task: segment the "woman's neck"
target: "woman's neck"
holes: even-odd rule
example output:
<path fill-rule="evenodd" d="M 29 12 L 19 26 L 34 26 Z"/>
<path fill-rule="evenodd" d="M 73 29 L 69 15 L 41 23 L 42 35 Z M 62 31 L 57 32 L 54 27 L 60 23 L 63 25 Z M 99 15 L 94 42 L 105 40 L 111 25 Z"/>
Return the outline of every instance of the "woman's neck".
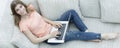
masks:
<path fill-rule="evenodd" d="M 29 16 L 28 12 L 27 14 L 21 16 L 21 19 L 27 19 Z"/>

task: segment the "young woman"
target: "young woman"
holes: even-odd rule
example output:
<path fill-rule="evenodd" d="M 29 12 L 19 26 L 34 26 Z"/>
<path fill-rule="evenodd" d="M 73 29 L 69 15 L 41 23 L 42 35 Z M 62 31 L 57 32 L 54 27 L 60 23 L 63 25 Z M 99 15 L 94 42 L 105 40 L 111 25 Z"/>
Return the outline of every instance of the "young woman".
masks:
<path fill-rule="evenodd" d="M 48 32 L 51 32 L 52 27 L 56 27 L 58 28 L 62 27 L 61 23 L 55 22 L 52 21 L 47 19 L 38 13 L 31 4 L 27 6 L 28 5 L 25 5 L 22 1 L 18 0 L 14 0 L 11 4 L 11 7 L 12 13 L 14 17 L 15 25 L 17 25 L 22 33 L 23 33 L 29 38 L 32 43 L 38 43 L 43 42 L 50 38 L 57 37 L 59 37 L 57 36 L 61 33 L 58 31 L 57 30 L 51 33 Z M 65 37 L 65 42 L 73 40 L 77 40 L 92 41 L 101 41 L 103 39 L 115 39 L 117 37 L 117 33 L 104 33 L 104 34 L 89 32 L 85 32 L 88 28 L 86 26 L 82 21 L 75 10 L 69 10 L 67 11 L 61 15 L 61 18 L 57 19 L 63 21 L 67 21 L 69 17 L 70 13 L 71 15 L 71 17 L 69 21 L 71 22 L 72 21 L 76 26 L 79 30 L 80 31 L 67 31 L 67 33 Z"/>

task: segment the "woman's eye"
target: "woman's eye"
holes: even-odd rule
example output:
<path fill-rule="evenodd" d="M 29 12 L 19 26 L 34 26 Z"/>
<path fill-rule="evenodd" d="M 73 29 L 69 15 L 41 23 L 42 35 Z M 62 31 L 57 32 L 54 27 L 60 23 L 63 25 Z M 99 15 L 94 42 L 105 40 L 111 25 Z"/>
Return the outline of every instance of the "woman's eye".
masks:
<path fill-rule="evenodd" d="M 22 6 L 19 7 L 22 8 Z"/>

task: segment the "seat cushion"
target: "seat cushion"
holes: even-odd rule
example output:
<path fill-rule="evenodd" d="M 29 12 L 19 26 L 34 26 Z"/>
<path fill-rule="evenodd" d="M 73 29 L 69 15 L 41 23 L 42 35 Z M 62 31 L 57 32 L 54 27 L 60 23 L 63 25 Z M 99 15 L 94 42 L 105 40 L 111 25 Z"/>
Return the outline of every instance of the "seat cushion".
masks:
<path fill-rule="evenodd" d="M 78 12 L 78 13 L 80 17 L 82 16 L 80 11 L 79 8 L 78 4 L 78 0 L 37 0 L 39 5 L 39 7 L 42 13 L 42 15 L 52 20 L 55 20 L 61 16 L 61 14 L 62 14 L 66 11 L 72 9 L 73 9 Z"/>
<path fill-rule="evenodd" d="M 101 20 L 104 22 L 119 23 L 120 23 L 120 0 L 100 0 L 101 10 Z"/>
<path fill-rule="evenodd" d="M 120 36 L 118 36 L 118 38 L 114 40 L 103 40 L 100 42 L 93 42 L 89 41 L 75 40 L 70 41 L 62 44 L 56 45 L 52 45 L 44 43 L 42 43 L 40 44 L 40 48 L 58 48 L 56 47 L 61 48 L 120 48 L 119 43 L 120 45 L 120 37 L 119 39 Z M 118 33 L 116 32 L 120 31 L 120 24 L 112 24 L 100 22 L 100 19 L 92 18 L 84 18 L 85 20 L 84 21 L 88 28 L 89 33 L 90 32 L 99 33 Z"/>

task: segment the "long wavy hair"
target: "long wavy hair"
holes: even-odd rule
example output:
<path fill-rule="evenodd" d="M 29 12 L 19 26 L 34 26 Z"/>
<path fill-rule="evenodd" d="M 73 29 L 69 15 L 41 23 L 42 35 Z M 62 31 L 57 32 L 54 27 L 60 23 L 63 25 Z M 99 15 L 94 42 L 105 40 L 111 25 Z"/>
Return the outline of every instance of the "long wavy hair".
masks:
<path fill-rule="evenodd" d="M 16 13 L 15 8 L 18 4 L 22 4 L 26 9 L 27 13 L 28 12 L 27 7 L 26 3 L 25 5 L 21 0 L 13 0 L 11 4 L 11 8 L 12 14 L 14 18 L 14 24 L 18 27 L 19 27 L 19 23 L 21 19 L 21 16 L 20 15 Z"/>

